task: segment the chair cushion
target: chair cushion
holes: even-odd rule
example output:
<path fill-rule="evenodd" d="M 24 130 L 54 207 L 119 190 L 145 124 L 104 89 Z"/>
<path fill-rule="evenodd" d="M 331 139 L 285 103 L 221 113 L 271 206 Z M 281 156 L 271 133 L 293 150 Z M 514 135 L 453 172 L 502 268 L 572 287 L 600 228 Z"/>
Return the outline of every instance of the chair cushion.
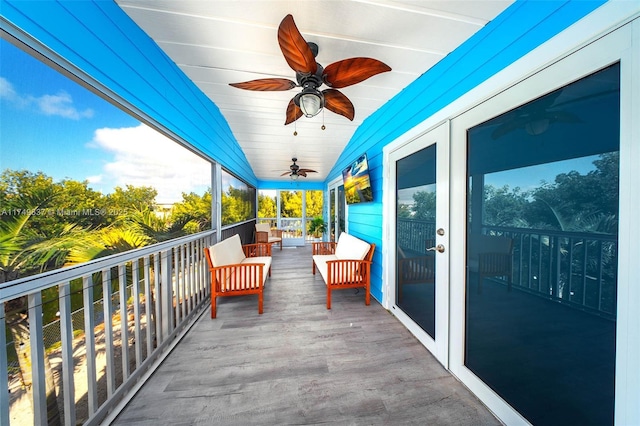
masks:
<path fill-rule="evenodd" d="M 371 245 L 364 241 L 343 232 L 339 237 L 335 252 L 336 258 L 340 260 L 348 259 L 359 260 L 363 260 L 369 252 Z"/>
<path fill-rule="evenodd" d="M 270 229 L 270 224 L 266 223 L 260 223 L 255 225 L 256 231 L 257 232 L 267 232 L 270 236 L 271 227 Z"/>
<path fill-rule="evenodd" d="M 263 285 L 268 277 L 268 272 L 272 262 L 272 258 L 268 256 L 260 256 L 247 258 L 242 262 L 245 264 L 264 264 L 263 271 Z"/>
<path fill-rule="evenodd" d="M 236 234 L 210 247 L 211 259 L 213 266 L 219 266 L 242 263 L 242 261 L 246 258 L 243 251 L 241 241 L 239 235 Z"/>
<path fill-rule="evenodd" d="M 328 283 L 328 267 L 327 262 L 331 260 L 338 260 L 334 254 L 328 255 L 312 255 L 313 260 L 316 265 L 316 268 L 320 273 L 325 283 Z"/>

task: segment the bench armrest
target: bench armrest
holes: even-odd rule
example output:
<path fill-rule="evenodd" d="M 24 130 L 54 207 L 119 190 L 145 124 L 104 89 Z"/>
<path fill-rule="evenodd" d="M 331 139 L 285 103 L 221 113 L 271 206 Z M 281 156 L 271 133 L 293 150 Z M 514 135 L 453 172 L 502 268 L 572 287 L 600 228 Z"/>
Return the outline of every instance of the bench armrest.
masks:
<path fill-rule="evenodd" d="M 312 255 L 322 255 L 335 254 L 335 251 L 337 244 L 336 242 L 312 242 Z"/>
<path fill-rule="evenodd" d="M 271 248 L 271 244 L 264 242 L 259 242 L 261 243 L 243 245 L 243 252 L 247 258 L 253 257 L 270 256 L 272 255 Z"/>

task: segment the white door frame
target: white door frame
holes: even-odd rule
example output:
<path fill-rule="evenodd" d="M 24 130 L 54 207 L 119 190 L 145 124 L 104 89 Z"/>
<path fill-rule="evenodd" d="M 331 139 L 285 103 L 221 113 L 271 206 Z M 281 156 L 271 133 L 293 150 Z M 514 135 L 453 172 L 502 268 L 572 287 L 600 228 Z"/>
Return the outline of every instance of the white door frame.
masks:
<path fill-rule="evenodd" d="M 385 185 L 385 199 L 387 223 L 384 229 L 388 229 L 385 247 L 386 254 L 384 255 L 385 285 L 383 291 L 383 305 L 387 307 L 445 367 L 448 367 L 449 329 L 449 177 L 449 122 L 445 121 L 437 126 L 398 148 L 385 153 L 388 173 Z M 444 235 L 436 235 L 436 244 L 442 244 L 445 249 L 443 253 L 436 252 L 435 311 L 435 340 L 396 305 L 396 203 L 396 170 L 397 161 L 434 144 L 436 144 L 436 229 L 444 229 Z"/>

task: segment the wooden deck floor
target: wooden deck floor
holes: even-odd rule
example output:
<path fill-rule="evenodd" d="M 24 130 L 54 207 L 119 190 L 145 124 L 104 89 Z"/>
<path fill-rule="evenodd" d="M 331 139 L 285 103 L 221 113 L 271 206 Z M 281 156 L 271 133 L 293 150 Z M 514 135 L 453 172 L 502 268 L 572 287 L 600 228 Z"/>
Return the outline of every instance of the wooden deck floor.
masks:
<path fill-rule="evenodd" d="M 497 425 L 501 424 L 475 397 L 437 362 L 434 358 L 398 321 L 373 299 L 370 306 L 365 306 L 363 290 L 333 291 L 332 310 L 326 310 L 326 288 L 320 276 L 311 275 L 311 251 L 308 247 L 275 249 L 272 273 L 265 290 L 264 315 L 257 315 L 257 296 L 219 298 L 217 319 L 211 320 L 207 311 L 114 422 L 119 425 L 291 425 L 328 423 L 353 425 L 402 424 L 429 425 Z"/>

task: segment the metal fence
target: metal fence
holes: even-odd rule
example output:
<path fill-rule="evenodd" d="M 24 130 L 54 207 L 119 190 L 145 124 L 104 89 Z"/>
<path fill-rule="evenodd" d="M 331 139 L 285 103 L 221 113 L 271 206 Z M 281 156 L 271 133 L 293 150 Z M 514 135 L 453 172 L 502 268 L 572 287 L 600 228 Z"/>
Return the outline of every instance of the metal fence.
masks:
<path fill-rule="evenodd" d="M 43 326 L 43 341 L 46 353 L 47 352 L 59 346 L 62 340 L 62 333 L 60 320 L 55 320 Z M 73 335 L 75 336 L 80 333 L 84 336 L 85 328 L 85 317 L 84 308 L 81 308 L 71 313 L 71 320 Z M 15 345 L 13 339 L 7 342 L 6 348 L 8 359 L 8 368 L 10 373 L 16 373 L 20 370 Z M 93 323 L 98 326 L 104 323 L 104 316 L 103 299 L 93 302 Z M 112 294 L 116 300 L 119 300 L 119 291 Z M 128 286 L 126 291 L 130 294 L 133 286 Z M 111 308 L 115 311 L 119 310 L 119 306 L 116 305 Z"/>
<path fill-rule="evenodd" d="M 206 232 L 103 258 L 76 267 L 64 268 L 0 285 L 0 348 L 13 349 L 7 342 L 8 317 L 17 318 L 16 311 L 8 312 L 5 307 L 26 298 L 28 323 L 24 356 L 31 364 L 18 370 L 29 374 L 30 387 L 17 389 L 28 398 L 21 398 L 6 387 L 0 388 L 0 424 L 47 424 L 55 411 L 63 424 L 98 424 L 116 413 L 132 394 L 132 389 L 147 378 L 190 326 L 210 300 L 208 268 L 203 248 L 214 243 L 216 232 Z M 43 326 L 43 292 L 58 294 L 59 320 Z M 0 380 L 10 384 L 9 378 L 15 378 L 16 367 L 9 359 L 10 350 L 0 351 Z M 82 309 L 71 310 L 72 288 L 77 289 L 80 283 L 80 290 L 72 296 L 82 300 Z M 17 405 L 25 399 L 31 402 L 21 409 Z"/>

